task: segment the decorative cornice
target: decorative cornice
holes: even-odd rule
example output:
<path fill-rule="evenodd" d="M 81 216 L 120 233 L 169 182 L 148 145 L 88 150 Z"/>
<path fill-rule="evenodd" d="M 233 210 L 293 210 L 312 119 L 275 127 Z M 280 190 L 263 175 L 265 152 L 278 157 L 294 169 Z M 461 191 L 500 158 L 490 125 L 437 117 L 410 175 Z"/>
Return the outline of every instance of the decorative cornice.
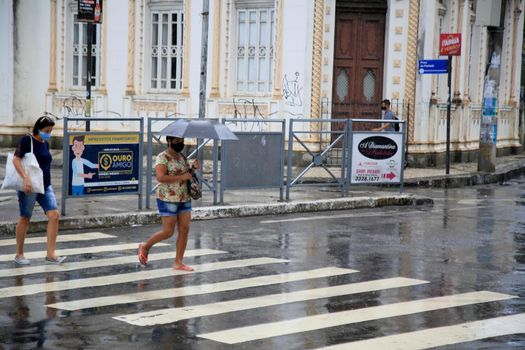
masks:
<path fill-rule="evenodd" d="M 219 113 L 219 117 L 234 117 L 238 112 L 245 113 L 245 108 L 241 105 L 236 105 L 230 102 L 226 103 L 219 103 L 218 106 Z M 257 103 L 252 106 L 256 106 L 258 110 L 261 115 L 268 115 L 270 112 L 270 107 L 267 103 L 257 104 Z M 258 116 L 250 115 L 246 117 L 256 118 Z M 250 108 L 251 110 L 251 105 Z"/>
<path fill-rule="evenodd" d="M 178 106 L 177 102 L 150 101 L 138 101 L 134 100 L 132 103 L 132 109 L 136 111 L 149 112 L 157 113 L 161 112 L 166 114 L 170 114 L 177 110 L 177 106 Z"/>

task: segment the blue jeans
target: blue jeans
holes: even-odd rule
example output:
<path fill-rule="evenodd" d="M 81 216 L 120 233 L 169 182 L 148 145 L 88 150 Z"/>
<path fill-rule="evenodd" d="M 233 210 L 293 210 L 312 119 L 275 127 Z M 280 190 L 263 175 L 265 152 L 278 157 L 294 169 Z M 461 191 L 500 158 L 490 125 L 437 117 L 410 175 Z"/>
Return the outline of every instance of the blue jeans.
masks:
<path fill-rule="evenodd" d="M 45 194 L 35 193 L 26 193 L 22 191 L 18 191 L 19 211 L 21 217 L 31 218 L 34 208 L 36 202 L 38 202 L 46 214 L 49 210 L 57 210 L 58 207 L 55 195 L 51 184 L 45 188 Z"/>
<path fill-rule="evenodd" d="M 160 216 L 176 216 L 183 213 L 192 211 L 191 201 L 181 202 L 169 202 L 163 201 L 157 198 L 157 205 L 159 212 Z"/>
<path fill-rule="evenodd" d="M 72 185 L 72 195 L 75 196 L 80 196 L 84 194 L 84 186 L 82 185 L 76 186 Z"/>

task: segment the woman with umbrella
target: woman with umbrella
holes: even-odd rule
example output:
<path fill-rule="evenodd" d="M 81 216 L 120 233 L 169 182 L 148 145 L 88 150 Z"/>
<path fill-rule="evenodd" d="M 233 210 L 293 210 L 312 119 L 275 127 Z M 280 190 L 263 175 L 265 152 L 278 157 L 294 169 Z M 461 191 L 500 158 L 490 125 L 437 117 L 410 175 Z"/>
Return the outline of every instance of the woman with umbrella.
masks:
<path fill-rule="evenodd" d="M 145 242 L 139 243 L 138 254 L 139 262 L 143 265 L 147 265 L 148 255 L 149 251 L 153 245 L 172 236 L 177 226 L 178 234 L 176 244 L 176 256 L 173 266 L 174 270 L 193 271 L 193 268 L 183 264 L 183 258 L 186 247 L 191 219 L 191 198 L 188 191 L 187 183 L 192 177 L 192 170 L 197 170 L 200 166 L 198 159 L 194 161 L 190 168 L 187 159 L 181 153 L 184 148 L 184 138 L 170 136 L 166 136 L 168 148 L 157 156 L 155 164 L 155 170 L 157 179 L 159 184 L 157 190 L 157 204 L 162 223 L 162 229 L 154 234 Z"/>

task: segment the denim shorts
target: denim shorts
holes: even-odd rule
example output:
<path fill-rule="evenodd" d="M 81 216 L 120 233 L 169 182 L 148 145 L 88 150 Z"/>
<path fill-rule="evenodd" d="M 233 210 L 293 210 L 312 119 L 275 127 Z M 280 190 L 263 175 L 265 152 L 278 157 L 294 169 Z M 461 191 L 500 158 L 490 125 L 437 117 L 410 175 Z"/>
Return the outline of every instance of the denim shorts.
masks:
<path fill-rule="evenodd" d="M 51 185 L 45 188 L 45 194 L 35 193 L 26 193 L 22 191 L 18 191 L 19 212 L 21 217 L 31 218 L 34 208 L 36 202 L 38 202 L 46 214 L 49 211 L 58 209 L 58 207 L 55 195 L 53 189 Z"/>
<path fill-rule="evenodd" d="M 176 216 L 183 213 L 187 212 L 191 212 L 192 208 L 191 201 L 181 202 L 169 202 L 163 201 L 157 198 L 157 205 L 160 216 Z"/>

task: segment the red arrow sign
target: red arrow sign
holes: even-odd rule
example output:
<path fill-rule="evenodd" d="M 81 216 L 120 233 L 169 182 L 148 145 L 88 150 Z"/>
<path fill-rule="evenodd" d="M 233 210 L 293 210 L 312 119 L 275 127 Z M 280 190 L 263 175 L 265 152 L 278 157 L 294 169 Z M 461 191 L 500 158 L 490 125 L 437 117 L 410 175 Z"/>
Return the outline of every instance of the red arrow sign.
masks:
<path fill-rule="evenodd" d="M 383 174 L 383 177 L 388 178 L 386 179 L 391 180 L 395 178 L 396 176 L 396 174 L 392 172 L 385 174 Z"/>

